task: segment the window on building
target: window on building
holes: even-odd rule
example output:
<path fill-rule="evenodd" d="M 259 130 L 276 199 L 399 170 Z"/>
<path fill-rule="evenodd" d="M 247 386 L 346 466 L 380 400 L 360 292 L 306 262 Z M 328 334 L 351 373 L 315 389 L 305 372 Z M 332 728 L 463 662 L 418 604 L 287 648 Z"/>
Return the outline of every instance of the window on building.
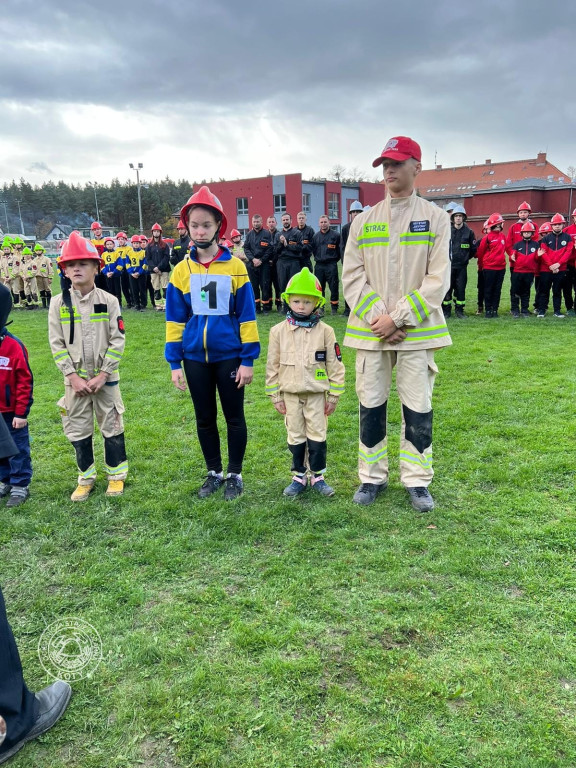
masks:
<path fill-rule="evenodd" d="M 329 219 L 339 219 L 340 203 L 340 193 L 328 193 L 328 215 Z"/>
<path fill-rule="evenodd" d="M 311 213 L 311 195 L 308 193 L 303 193 L 302 196 L 302 211 L 305 213 Z"/>
<path fill-rule="evenodd" d="M 275 194 L 274 197 L 274 214 L 280 214 L 286 212 L 286 194 Z"/>
<path fill-rule="evenodd" d="M 236 199 L 237 205 L 237 215 L 248 215 L 248 198 L 243 197 Z"/>

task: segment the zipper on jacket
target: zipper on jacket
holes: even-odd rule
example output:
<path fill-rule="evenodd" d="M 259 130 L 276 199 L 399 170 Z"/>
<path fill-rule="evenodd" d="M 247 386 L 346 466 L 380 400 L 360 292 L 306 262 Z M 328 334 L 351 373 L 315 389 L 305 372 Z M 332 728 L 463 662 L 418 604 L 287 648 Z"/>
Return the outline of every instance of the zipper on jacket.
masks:
<path fill-rule="evenodd" d="M 203 342 L 205 350 L 205 362 L 208 363 L 209 361 L 208 357 L 207 342 L 207 332 L 208 316 L 206 316 L 205 325 L 203 333 Z"/>

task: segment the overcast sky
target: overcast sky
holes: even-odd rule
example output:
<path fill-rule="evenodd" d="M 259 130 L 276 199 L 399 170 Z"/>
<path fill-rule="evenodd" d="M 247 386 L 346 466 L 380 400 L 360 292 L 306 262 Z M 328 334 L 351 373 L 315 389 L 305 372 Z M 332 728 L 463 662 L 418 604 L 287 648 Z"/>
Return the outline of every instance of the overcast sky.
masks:
<path fill-rule="evenodd" d="M 0 182 L 23 176 L 34 185 L 50 178 L 76 182 L 130 177 L 129 162 L 144 162 L 143 178 L 231 178 L 300 172 L 306 177 L 325 175 L 334 164 L 363 169 L 373 178 L 371 163 L 391 136 L 407 134 L 421 142 L 425 169 L 437 162 L 447 166 L 533 157 L 541 150 L 563 170 L 576 163 L 576 102 L 573 95 L 576 6 L 557 0 L 478 0 L 458 3 L 453 0 L 290 0 L 284 3 L 230 0 L 101 0 L 97 3 L 80 0 L 3 0 L 0 93 Z"/>

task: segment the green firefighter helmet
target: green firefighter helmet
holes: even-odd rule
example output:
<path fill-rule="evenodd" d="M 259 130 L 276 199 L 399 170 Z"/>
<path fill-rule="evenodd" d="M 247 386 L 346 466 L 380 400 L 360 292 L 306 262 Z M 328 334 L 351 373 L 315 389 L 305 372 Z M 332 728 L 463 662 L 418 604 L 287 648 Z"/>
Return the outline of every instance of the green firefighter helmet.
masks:
<path fill-rule="evenodd" d="M 288 305 L 290 296 L 294 295 L 307 296 L 313 297 L 317 299 L 317 307 L 322 307 L 325 302 L 322 292 L 320 283 L 316 277 L 310 271 L 306 266 L 302 270 L 291 278 L 282 297 L 283 301 Z"/>
<path fill-rule="evenodd" d="M 33 253 L 31 249 L 27 246 L 23 248 L 22 254 L 25 255 L 33 255 Z"/>
<path fill-rule="evenodd" d="M 37 252 L 45 252 L 45 248 L 38 242 L 37 242 L 34 247 L 34 251 Z"/>
<path fill-rule="evenodd" d="M 16 236 L 12 238 L 12 241 L 13 245 L 20 245 L 24 246 L 24 242 L 22 238 L 20 236 Z"/>
<path fill-rule="evenodd" d="M 6 235 L 3 239 L 1 247 L 4 249 L 5 248 L 12 248 L 13 243 L 12 238 Z"/>

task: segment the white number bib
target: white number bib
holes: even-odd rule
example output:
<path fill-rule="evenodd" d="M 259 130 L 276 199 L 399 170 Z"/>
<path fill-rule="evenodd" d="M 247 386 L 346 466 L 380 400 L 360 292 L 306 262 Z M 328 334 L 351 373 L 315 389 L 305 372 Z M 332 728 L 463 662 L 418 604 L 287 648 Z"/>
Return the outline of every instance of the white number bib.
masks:
<path fill-rule="evenodd" d="M 231 289 L 231 276 L 219 274 L 199 274 L 195 273 L 190 275 L 190 288 L 191 304 L 193 313 L 197 315 L 225 315 L 229 314 L 229 309 Z"/>

